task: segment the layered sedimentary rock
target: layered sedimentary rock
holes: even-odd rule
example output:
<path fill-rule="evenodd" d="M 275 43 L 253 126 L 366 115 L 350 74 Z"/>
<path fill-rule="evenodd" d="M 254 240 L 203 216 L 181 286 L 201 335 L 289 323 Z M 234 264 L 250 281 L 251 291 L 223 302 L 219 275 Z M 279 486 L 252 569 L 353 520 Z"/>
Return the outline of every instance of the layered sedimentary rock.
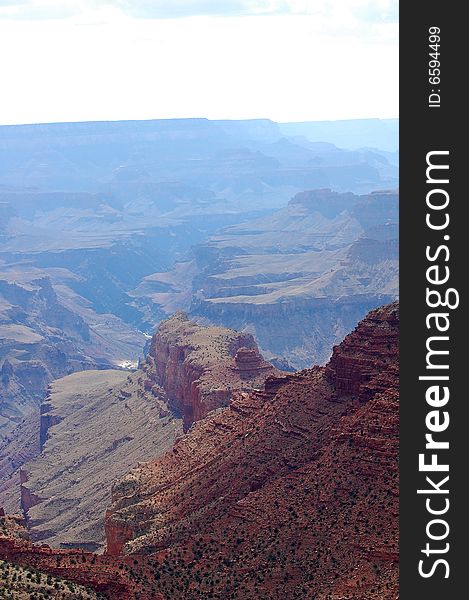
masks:
<path fill-rule="evenodd" d="M 171 293 L 160 293 L 158 289 L 177 290 L 178 306 L 212 323 L 252 333 L 265 357 L 272 362 L 281 360 L 293 370 L 327 362 L 334 346 L 342 340 L 371 309 L 395 300 L 398 294 L 398 194 L 394 191 L 380 191 L 369 194 L 339 193 L 330 189 L 316 189 L 299 193 L 291 199 L 288 205 L 272 214 L 223 229 L 207 241 L 194 248 L 194 261 L 179 264 L 171 273 L 154 274 L 151 279 L 155 292 L 153 298 L 164 311 L 174 310 Z"/>
<path fill-rule="evenodd" d="M 74 374 L 53 382 L 41 407 L 39 436 L 40 453 L 24 464 L 11 476 L 3 497 L 10 501 L 14 480 L 22 511 L 27 517 L 32 539 L 58 547 L 77 547 L 94 550 L 102 547 L 104 539 L 104 515 L 113 481 L 121 477 L 141 461 L 165 452 L 182 432 L 181 415 L 186 429 L 196 420 L 204 418 L 210 411 L 227 405 L 235 392 L 262 388 L 265 378 L 281 373 L 264 361 L 258 351 L 252 336 L 219 327 L 203 327 L 192 322 L 183 314 L 177 314 L 160 325 L 152 340 L 148 356 L 134 373 L 113 370 L 91 371 Z M 7 502 L 8 508 L 16 508 L 11 502 Z"/>
<path fill-rule="evenodd" d="M 30 566 L 92 588 L 115 600 L 199 600 L 217 597 L 244 600 L 328 599 L 393 600 L 398 599 L 398 306 L 394 304 L 372 312 L 340 346 L 336 347 L 329 365 L 268 379 L 262 391 L 238 392 L 229 407 L 213 412 L 194 426 L 165 456 L 136 468 L 113 488 L 113 504 L 107 514 L 108 547 L 105 556 L 79 550 L 53 550 L 44 545 L 35 546 L 16 531 L 0 530 L 0 559 Z"/>
<path fill-rule="evenodd" d="M 240 333 L 223 327 L 203 327 L 189 320 L 184 313 L 179 312 L 161 324 L 152 340 L 145 368 L 149 378 L 147 387 L 151 386 L 153 382 L 159 384 L 165 391 L 171 408 L 183 417 L 185 431 L 189 428 L 193 422 L 204 418 L 210 411 L 228 404 L 234 392 L 261 388 L 267 377 L 280 372 L 263 359 L 251 334 Z"/>
<path fill-rule="evenodd" d="M 343 342 L 334 348 L 332 356 L 326 368 L 326 378 L 334 384 L 335 395 L 339 398 L 349 395 L 363 402 L 369 400 L 378 393 L 394 387 L 398 377 L 399 366 L 396 360 L 396 333 L 398 329 L 399 321 L 398 304 L 393 304 L 387 311 L 383 321 L 383 311 L 375 311 L 369 314 L 366 319 L 359 323 L 353 336 L 347 336 Z"/>
<path fill-rule="evenodd" d="M 134 557 L 111 557 L 78 550 L 55 550 L 44 544 L 40 546 L 32 544 L 29 540 L 14 535 L 8 530 L 1 527 L 3 521 L 0 517 L 0 571 L 5 593 L 12 591 L 15 595 L 10 597 L 20 600 L 34 598 L 31 593 L 43 593 L 68 600 L 101 600 L 105 598 L 112 600 L 166 600 L 162 595 L 148 585 L 148 590 L 142 590 L 141 578 L 152 574 L 152 566 Z M 34 577 L 31 582 L 31 570 L 34 570 Z"/>
<path fill-rule="evenodd" d="M 374 311 L 334 351 L 329 365 L 267 380 L 264 391 L 239 392 L 228 408 L 213 413 L 197 424 L 162 458 L 140 466 L 113 487 L 113 503 L 106 517 L 107 554 L 156 554 L 164 563 L 164 570 L 158 572 L 157 588 L 165 598 L 199 599 L 213 597 L 253 599 L 321 598 L 339 597 L 384 600 L 397 598 L 398 521 L 398 306 L 394 304 Z"/>
<path fill-rule="evenodd" d="M 287 207 L 268 217 L 229 228 L 197 248 L 196 257 L 200 272 L 193 280 L 193 298 L 190 312 L 208 318 L 211 322 L 252 332 L 266 357 L 280 356 L 297 369 L 327 362 L 334 345 L 341 341 L 372 308 L 396 299 L 398 292 L 398 195 L 394 192 L 377 192 L 361 196 L 324 189 L 299 193 L 292 199 Z"/>
<path fill-rule="evenodd" d="M 104 539 L 103 521 L 112 482 L 123 475 L 138 462 L 166 451 L 181 432 L 181 421 L 173 416 L 166 403 L 164 392 L 156 389 L 146 390 L 144 386 L 145 374 L 142 370 L 130 374 L 125 371 L 102 370 L 77 373 L 58 380 L 51 384 L 47 398 L 42 406 L 40 429 L 37 433 L 41 446 L 40 454 L 25 464 L 16 475 L 22 510 L 26 516 L 32 538 L 57 547 L 77 547 L 94 550 L 102 547 Z"/>

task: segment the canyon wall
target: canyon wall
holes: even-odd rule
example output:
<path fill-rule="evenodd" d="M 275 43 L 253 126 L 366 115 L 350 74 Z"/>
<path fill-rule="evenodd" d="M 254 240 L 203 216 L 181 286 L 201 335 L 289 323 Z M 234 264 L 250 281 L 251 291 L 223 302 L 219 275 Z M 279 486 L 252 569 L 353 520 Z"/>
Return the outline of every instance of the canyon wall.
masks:
<path fill-rule="evenodd" d="M 174 412 L 182 416 L 185 430 L 194 422 L 204 418 L 210 411 L 228 404 L 234 391 L 250 390 L 260 388 L 268 376 L 278 373 L 277 369 L 263 360 L 252 335 L 238 332 L 222 327 L 203 327 L 189 320 L 184 313 L 179 312 L 161 324 L 152 340 L 149 353 L 143 368 L 149 377 L 148 387 L 153 382 L 160 385 L 167 395 L 169 404 Z"/>
<path fill-rule="evenodd" d="M 106 515 L 109 554 L 155 554 L 164 557 L 170 571 L 177 568 L 185 599 L 196 599 L 214 590 L 223 597 L 248 598 L 315 598 L 342 597 L 395 600 L 397 592 L 398 538 L 398 427 L 399 410 L 398 373 L 398 304 L 373 311 L 334 351 L 329 365 L 266 380 L 265 390 L 238 393 L 227 408 L 211 413 L 161 458 L 139 466 L 113 487 L 113 503 Z M 174 598 L 174 580 L 162 575 L 158 587 L 166 598 Z"/>
<path fill-rule="evenodd" d="M 58 550 L 31 544 L 24 536 L 0 527 L 0 560 L 9 560 L 89 586 L 115 600 L 167 600 L 217 597 L 250 600 L 357 598 L 365 600 L 395 600 L 398 596 L 398 475 L 399 389 L 398 304 L 376 309 L 335 349 L 329 365 L 267 378 L 263 389 L 235 392 L 229 406 L 213 411 L 176 441 L 172 449 L 159 458 L 139 465 L 112 487 L 112 503 L 106 514 L 107 552 L 100 556 L 84 550 Z M 238 368 L 248 370 L 257 362 L 256 351 L 242 350 Z M 65 421 L 51 427 L 45 447 L 52 441 L 55 429 L 62 427 Z M 142 387 L 151 380 L 140 372 Z"/>

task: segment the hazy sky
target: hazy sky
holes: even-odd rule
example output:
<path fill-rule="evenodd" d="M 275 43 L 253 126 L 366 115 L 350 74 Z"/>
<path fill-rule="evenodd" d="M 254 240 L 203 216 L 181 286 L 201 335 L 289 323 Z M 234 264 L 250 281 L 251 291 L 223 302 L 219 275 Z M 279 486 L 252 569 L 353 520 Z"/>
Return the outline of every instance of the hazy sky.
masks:
<path fill-rule="evenodd" d="M 397 0 L 112 0 L 0 0 L 0 124 L 69 121 L 193 117 L 222 118 L 269 118 L 279 121 L 291 121 L 398 116 L 398 29 Z"/>

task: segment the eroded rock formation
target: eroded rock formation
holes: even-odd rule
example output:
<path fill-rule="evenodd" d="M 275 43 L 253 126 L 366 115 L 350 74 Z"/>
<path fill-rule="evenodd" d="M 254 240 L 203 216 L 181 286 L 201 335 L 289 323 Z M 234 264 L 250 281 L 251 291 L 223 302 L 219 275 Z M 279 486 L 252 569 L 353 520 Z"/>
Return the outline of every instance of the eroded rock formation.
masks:
<path fill-rule="evenodd" d="M 266 380 L 265 391 L 239 392 L 228 408 L 212 413 L 175 444 L 173 450 L 158 460 L 140 466 L 113 487 L 113 504 L 107 514 L 108 554 L 156 554 L 164 557 L 170 573 L 177 568 L 179 585 L 183 586 L 184 594 L 177 597 L 171 576 L 161 575 L 158 588 L 166 598 L 206 598 L 214 591 L 222 597 L 244 598 L 317 598 L 342 597 L 372 599 L 395 599 L 397 595 L 398 537 L 398 310 L 397 304 L 373 311 L 340 346 L 336 347 L 329 365 Z"/>
<path fill-rule="evenodd" d="M 212 412 L 194 425 L 163 457 L 141 464 L 112 487 L 113 502 L 106 515 L 107 552 L 104 556 L 78 550 L 51 550 L 15 536 L 0 533 L 0 558 L 32 566 L 84 585 L 88 585 L 114 599 L 200 600 L 217 597 L 244 600 L 329 599 L 394 600 L 398 598 L 398 431 L 399 407 L 398 352 L 398 304 L 374 310 L 334 351 L 329 365 L 268 378 L 263 389 L 236 392 L 228 407 Z M 257 363 L 255 353 L 243 351 L 238 356 L 243 364 Z"/>
<path fill-rule="evenodd" d="M 210 411 L 228 404 L 234 391 L 260 389 L 268 376 L 280 373 L 273 366 L 263 360 L 252 335 L 238 332 L 222 327 L 203 327 L 189 320 L 185 313 L 179 312 L 161 324 L 152 340 L 145 367 L 149 380 L 145 385 L 159 384 L 165 391 L 171 408 L 183 417 L 185 432 L 193 422 L 204 418 Z"/>

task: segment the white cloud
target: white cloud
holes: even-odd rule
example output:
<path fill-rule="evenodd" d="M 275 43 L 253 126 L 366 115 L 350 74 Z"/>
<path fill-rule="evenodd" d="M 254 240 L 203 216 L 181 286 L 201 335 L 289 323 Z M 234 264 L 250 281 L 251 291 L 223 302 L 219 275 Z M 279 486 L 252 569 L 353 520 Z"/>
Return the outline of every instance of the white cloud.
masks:
<path fill-rule="evenodd" d="M 172 19 L 145 19 L 132 17 L 113 3 L 74 0 L 66 5 L 71 14 L 39 19 L 0 18 L 0 53 L 9 59 L 0 61 L 2 92 L 0 99 L 0 118 L 2 123 L 161 118 L 183 117 L 240 118 L 266 117 L 281 121 L 396 116 L 398 84 L 397 24 L 385 19 L 357 17 L 357 7 L 366 5 L 364 0 L 337 0 L 326 9 L 326 1 L 313 2 L 318 10 L 314 15 L 291 14 L 300 11 L 305 2 L 294 0 L 288 2 L 290 14 L 232 17 L 201 16 Z M 0 0 L 0 12 L 9 3 Z M 271 2 L 279 13 L 280 1 Z M 49 12 L 58 4 L 49 1 Z"/>
<path fill-rule="evenodd" d="M 103 8 L 114 8 L 134 17 L 156 19 L 176 18 L 194 16 L 237 16 L 270 15 L 325 15 L 340 14 L 349 18 L 375 22 L 397 21 L 398 0 L 194 0 L 29 0 L 0 0 L 0 18 L 45 19 L 74 16 L 86 12 Z"/>

